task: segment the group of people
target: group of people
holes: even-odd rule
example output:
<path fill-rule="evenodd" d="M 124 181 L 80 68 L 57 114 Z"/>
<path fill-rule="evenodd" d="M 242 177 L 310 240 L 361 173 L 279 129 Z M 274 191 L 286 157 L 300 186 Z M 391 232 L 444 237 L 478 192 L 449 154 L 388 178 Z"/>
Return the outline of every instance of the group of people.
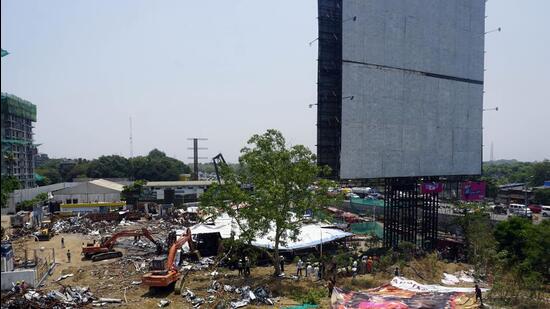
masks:
<path fill-rule="evenodd" d="M 15 293 L 19 293 L 24 294 L 28 290 L 29 286 L 25 281 L 26 280 L 20 280 L 22 281 L 17 281 L 15 285 L 14 286 L 12 282 L 13 287 L 12 290 Z"/>
<path fill-rule="evenodd" d="M 246 277 L 250 276 L 250 270 L 251 264 L 250 260 L 248 256 L 241 258 L 237 261 L 237 268 L 240 276 L 244 276 L 243 275 Z"/>
<path fill-rule="evenodd" d="M 317 263 L 313 264 L 306 260 L 305 262 L 300 258 L 298 258 L 297 265 L 296 276 L 299 278 L 303 276 L 305 270 L 305 277 L 316 276 L 319 281 L 322 278 L 324 274 L 325 268 L 324 262 Z M 281 258 L 281 262 L 285 260 Z"/>

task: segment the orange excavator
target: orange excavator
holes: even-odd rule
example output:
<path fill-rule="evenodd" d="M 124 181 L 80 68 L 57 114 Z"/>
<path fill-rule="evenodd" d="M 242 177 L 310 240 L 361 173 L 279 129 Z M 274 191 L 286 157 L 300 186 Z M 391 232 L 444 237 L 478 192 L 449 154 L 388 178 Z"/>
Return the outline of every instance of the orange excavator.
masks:
<path fill-rule="evenodd" d="M 162 250 L 162 244 L 153 238 L 150 232 L 145 228 L 141 228 L 143 229 L 126 230 L 116 233 L 109 237 L 105 238 L 99 243 L 89 243 L 85 246 L 82 247 L 82 253 L 86 259 L 90 259 L 93 261 L 97 261 L 114 258 L 121 257 L 122 253 L 114 250 L 114 246 L 118 238 L 127 237 L 137 237 L 144 236 L 153 242 L 157 247 L 157 254 Z"/>
<path fill-rule="evenodd" d="M 177 252 L 185 243 L 189 243 L 190 252 L 194 252 L 194 248 L 192 242 L 190 229 L 188 228 L 185 234 L 180 237 L 177 241 L 173 243 L 169 250 L 165 264 L 162 266 L 164 260 L 157 259 L 152 261 L 150 268 L 151 272 L 145 274 L 142 278 L 142 283 L 152 288 L 158 288 L 167 287 L 174 283 L 175 283 L 176 294 L 181 290 L 181 286 L 183 282 L 180 270 L 176 264 L 175 266 L 175 260 Z"/>

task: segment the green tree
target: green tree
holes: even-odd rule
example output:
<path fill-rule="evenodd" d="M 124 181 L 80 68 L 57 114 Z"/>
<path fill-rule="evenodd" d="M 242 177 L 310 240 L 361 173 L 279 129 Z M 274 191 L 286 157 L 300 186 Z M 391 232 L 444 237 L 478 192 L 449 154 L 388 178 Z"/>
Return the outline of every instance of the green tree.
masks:
<path fill-rule="evenodd" d="M 130 169 L 128 159 L 121 156 L 115 155 L 111 155 L 107 156 L 102 156 L 97 159 L 92 161 L 89 165 L 87 172 L 87 176 L 91 178 L 124 178 L 128 177 Z"/>
<path fill-rule="evenodd" d="M 189 167 L 182 162 L 174 158 L 169 157 L 161 151 L 154 149 L 146 156 L 141 156 L 132 158 L 129 160 L 130 168 L 130 174 L 133 179 L 143 179 L 151 181 L 161 181 L 178 180 L 181 173 L 182 174 L 189 173 L 190 171 Z"/>
<path fill-rule="evenodd" d="M 550 188 L 545 188 L 541 189 L 535 189 L 534 192 L 534 201 L 537 203 L 545 205 L 550 205 Z"/>
<path fill-rule="evenodd" d="M 248 141 L 248 147 L 242 148 L 239 160 L 242 169 L 237 173 L 230 167 L 226 165 L 221 167 L 222 184 L 215 183 L 201 198 L 201 208 L 213 217 L 217 216 L 224 212 L 235 218 L 242 231 L 240 238 L 249 243 L 257 237 L 262 237 L 273 231 L 273 252 L 267 252 L 275 266 L 275 275 L 280 275 L 279 258 L 279 248 L 290 239 L 296 239 L 304 222 L 303 215 L 308 209 L 318 212 L 335 199 L 328 196 L 329 187 L 334 187 L 336 183 L 317 177 L 328 172 L 328 168 L 321 168 L 316 163 L 316 156 L 304 146 L 298 145 L 287 148 L 282 134 L 275 130 L 268 130 L 265 134 L 252 136 Z M 249 184 L 253 187 L 252 191 L 242 189 L 241 184 Z"/>
<path fill-rule="evenodd" d="M 549 160 L 545 160 L 541 162 L 537 162 L 532 165 L 532 178 L 530 179 L 531 185 L 536 186 L 542 186 L 545 180 L 550 180 L 550 162 Z"/>
<path fill-rule="evenodd" d="M 142 180 L 137 180 L 132 184 L 128 186 L 123 186 L 123 190 L 121 193 L 121 200 L 128 202 L 126 203 L 132 205 L 136 205 L 139 200 L 142 193 L 143 187 L 146 183 L 146 181 Z"/>
<path fill-rule="evenodd" d="M 15 190 L 19 189 L 20 185 L 19 181 L 16 177 L 12 176 L 8 176 L 2 175 L 1 178 L 1 208 L 3 208 L 7 207 L 7 203 L 9 195 L 9 194 Z"/>

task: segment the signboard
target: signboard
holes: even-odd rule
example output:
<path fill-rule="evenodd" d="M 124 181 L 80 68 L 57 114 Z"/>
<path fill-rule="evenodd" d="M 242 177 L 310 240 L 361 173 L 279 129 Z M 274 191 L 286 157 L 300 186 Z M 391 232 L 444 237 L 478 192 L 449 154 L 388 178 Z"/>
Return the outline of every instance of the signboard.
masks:
<path fill-rule="evenodd" d="M 454 175 L 477 175 L 481 173 L 482 150 L 482 129 L 485 2 L 477 0 L 427 0 L 423 1 L 351 0 L 342 0 L 342 43 L 341 108 L 341 119 L 339 162 L 339 175 L 341 179 L 352 179 Z"/>
<path fill-rule="evenodd" d="M 484 199 L 485 198 L 486 188 L 486 183 L 484 182 L 479 182 L 467 181 L 463 183 L 462 182 L 461 198 L 462 200 L 467 201 L 479 201 Z"/>
<path fill-rule="evenodd" d="M 421 193 L 423 194 L 427 194 L 438 193 L 442 192 L 444 187 L 443 183 L 430 182 L 426 182 L 421 185 Z"/>

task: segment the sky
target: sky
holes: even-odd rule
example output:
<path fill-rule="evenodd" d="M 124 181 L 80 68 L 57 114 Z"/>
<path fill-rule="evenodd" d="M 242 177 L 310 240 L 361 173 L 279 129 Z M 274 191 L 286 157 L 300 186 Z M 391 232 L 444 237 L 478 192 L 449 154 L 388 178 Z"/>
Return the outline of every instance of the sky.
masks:
<path fill-rule="evenodd" d="M 93 158 L 107 154 L 130 155 L 130 116 L 133 124 L 133 154 L 143 156 L 155 147 L 185 162 L 190 162 L 192 137 L 209 138 L 200 142 L 200 156 L 210 158 L 221 152 L 228 161 L 235 162 L 241 149 L 251 135 L 273 128 L 281 130 L 290 145 L 303 144 L 315 152 L 316 134 L 316 109 L 307 106 L 316 102 L 317 62 L 317 43 L 307 44 L 317 37 L 317 0 L 156 1 L 148 0 L 91 1 L 77 0 L 51 1 L 1 0 L 1 46 L 11 54 L 1 59 L 1 89 L 37 104 L 38 114 L 34 139 L 40 144 L 39 151 L 52 157 Z M 484 160 L 490 159 L 490 143 L 494 144 L 494 158 L 528 161 L 550 159 L 550 138 L 545 138 L 550 122 L 550 32 L 550 0 L 489 0 L 486 7 L 486 31 L 502 26 L 502 31 L 488 34 L 486 38 L 484 107 L 489 108 L 499 106 L 499 111 L 484 112 Z"/>

